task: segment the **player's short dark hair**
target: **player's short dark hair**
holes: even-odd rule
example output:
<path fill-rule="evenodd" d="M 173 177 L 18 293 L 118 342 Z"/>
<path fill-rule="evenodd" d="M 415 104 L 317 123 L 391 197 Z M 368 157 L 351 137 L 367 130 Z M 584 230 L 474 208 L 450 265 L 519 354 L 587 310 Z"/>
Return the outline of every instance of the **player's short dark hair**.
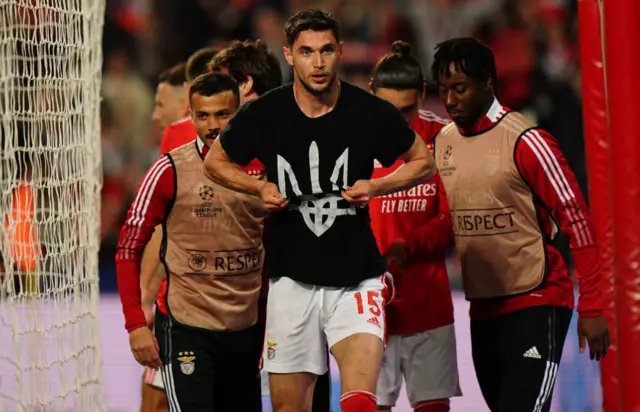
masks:
<path fill-rule="evenodd" d="M 158 79 L 158 83 L 166 83 L 172 86 L 182 86 L 186 81 L 186 63 L 179 63 L 168 69 L 160 73 Z"/>
<path fill-rule="evenodd" d="M 445 41 L 437 45 L 431 72 L 434 80 L 437 81 L 440 75 L 451 76 L 450 67 L 452 62 L 455 68 L 478 82 L 486 83 L 490 77 L 493 83 L 494 91 L 496 90 L 497 76 L 496 64 L 493 53 L 489 47 L 477 39 L 469 37 L 456 38 Z"/>
<path fill-rule="evenodd" d="M 207 47 L 198 50 L 191 55 L 188 59 L 186 65 L 186 80 L 190 83 L 196 79 L 199 76 L 208 72 L 209 71 L 208 66 L 209 61 L 217 54 L 218 50 L 212 47 Z"/>
<path fill-rule="evenodd" d="M 224 69 L 239 83 L 244 83 L 250 76 L 253 81 L 253 89 L 259 96 L 271 90 L 282 85 L 282 69 L 279 61 L 276 55 L 269 49 L 265 43 L 260 40 L 247 40 L 245 41 L 233 41 L 230 46 L 220 51 L 209 63 L 209 69 L 212 71 L 219 71 Z"/>
<path fill-rule="evenodd" d="M 335 18 L 330 13 L 315 9 L 311 9 L 298 12 L 287 20 L 284 27 L 284 33 L 288 47 L 292 46 L 302 32 L 310 30 L 315 31 L 323 31 L 330 30 L 338 43 L 340 42 L 339 24 Z"/>
<path fill-rule="evenodd" d="M 206 73 L 199 76 L 190 84 L 189 93 L 189 99 L 195 94 L 199 94 L 208 97 L 221 93 L 229 91 L 232 91 L 239 103 L 239 87 L 237 82 L 229 75 L 219 72 L 209 72 L 211 73 Z"/>
<path fill-rule="evenodd" d="M 373 71 L 371 82 L 371 87 L 374 92 L 379 88 L 387 88 L 397 90 L 415 90 L 422 92 L 425 86 L 425 79 L 420 64 L 411 54 L 411 45 L 403 41 L 395 41 L 392 45 L 391 52 L 382 57 L 377 63 Z"/>

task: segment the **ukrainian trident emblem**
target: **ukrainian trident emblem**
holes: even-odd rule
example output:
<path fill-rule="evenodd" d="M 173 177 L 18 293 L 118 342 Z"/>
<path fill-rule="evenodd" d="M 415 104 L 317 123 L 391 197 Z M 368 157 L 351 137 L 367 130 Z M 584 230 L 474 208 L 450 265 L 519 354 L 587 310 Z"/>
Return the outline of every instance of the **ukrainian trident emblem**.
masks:
<path fill-rule="evenodd" d="M 307 227 L 318 237 L 322 236 L 325 232 L 331 228 L 337 217 L 356 214 L 356 210 L 351 206 L 344 208 L 338 207 L 338 202 L 344 199 L 340 196 L 332 193 L 319 198 L 315 196 L 324 194 L 320 181 L 319 173 L 320 167 L 320 158 L 318 144 L 314 141 L 310 144 L 309 153 L 309 171 L 311 179 L 311 186 L 312 194 L 303 195 L 297 178 L 290 163 L 280 155 L 277 156 L 278 180 L 279 189 L 282 197 L 287 199 L 287 179 L 294 193 L 301 201 L 300 205 L 291 205 L 290 210 L 300 212 Z M 347 147 L 335 162 L 332 175 L 329 180 L 333 191 L 347 190 L 349 150 Z M 340 176 L 342 174 L 342 184 L 338 185 Z"/>
<path fill-rule="evenodd" d="M 195 368 L 193 361 L 197 357 L 195 357 L 193 352 L 178 352 L 179 357 L 177 359 L 182 362 L 180 365 L 182 373 L 186 375 L 189 375 L 193 373 Z"/>

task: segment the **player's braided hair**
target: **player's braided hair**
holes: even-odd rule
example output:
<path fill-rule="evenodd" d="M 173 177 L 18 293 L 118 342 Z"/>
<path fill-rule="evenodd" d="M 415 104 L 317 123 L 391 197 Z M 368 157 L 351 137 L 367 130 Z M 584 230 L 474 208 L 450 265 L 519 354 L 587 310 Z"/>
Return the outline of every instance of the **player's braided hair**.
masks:
<path fill-rule="evenodd" d="M 287 44 L 290 48 L 302 32 L 309 30 L 316 31 L 325 31 L 330 30 L 338 43 L 340 43 L 339 24 L 332 14 L 320 10 L 313 9 L 309 10 L 303 10 L 290 17 L 286 22 L 284 28 L 284 32 Z"/>
<path fill-rule="evenodd" d="M 438 44 L 436 50 L 431 70 L 431 74 L 436 82 L 440 75 L 451 76 L 450 65 L 453 63 L 456 70 L 460 71 L 478 82 L 485 83 L 491 77 L 495 93 L 496 89 L 497 75 L 495 59 L 490 48 L 480 41 L 474 38 L 466 37 L 451 39 Z"/>
<path fill-rule="evenodd" d="M 259 96 L 273 89 L 282 85 L 282 69 L 279 61 L 274 52 L 269 49 L 265 43 L 259 40 L 234 41 L 226 48 L 222 50 L 209 62 L 208 67 L 210 71 L 218 71 L 225 69 L 237 82 L 242 83 L 246 82 L 250 76 L 253 81 L 253 89 Z"/>
<path fill-rule="evenodd" d="M 421 66 L 415 58 L 410 54 L 411 50 L 411 44 L 401 41 L 395 41 L 392 45 L 391 52 L 381 58 L 377 63 L 373 71 L 371 82 L 371 87 L 374 92 L 380 88 L 385 88 L 397 90 L 415 90 L 422 92 L 425 86 L 425 81 Z"/>
<path fill-rule="evenodd" d="M 158 78 L 158 83 L 166 83 L 174 87 L 181 86 L 186 82 L 186 63 L 179 63 L 161 73 Z"/>

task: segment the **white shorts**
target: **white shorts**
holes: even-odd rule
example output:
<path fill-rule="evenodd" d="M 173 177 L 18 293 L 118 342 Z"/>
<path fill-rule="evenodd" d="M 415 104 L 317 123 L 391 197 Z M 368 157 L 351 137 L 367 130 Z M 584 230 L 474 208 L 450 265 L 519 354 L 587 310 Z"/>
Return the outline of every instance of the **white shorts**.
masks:
<path fill-rule="evenodd" d="M 147 367 L 143 367 L 143 382 L 156 388 L 164 390 L 164 385 L 162 379 L 162 375 L 159 370 L 155 370 L 151 368 Z"/>
<path fill-rule="evenodd" d="M 395 406 L 401 390 L 404 376 L 407 387 L 407 393 L 411 406 L 421 401 L 455 397 L 462 395 L 459 384 L 457 361 L 455 330 L 453 325 L 447 325 L 436 329 L 412 335 L 389 335 L 382 365 L 377 384 L 377 404 L 383 406 Z"/>
<path fill-rule="evenodd" d="M 385 335 L 385 320 L 383 292 L 384 286 L 382 276 L 366 280 L 356 287 L 350 288 L 336 288 L 315 286 L 297 282 L 289 278 L 283 277 L 270 280 L 267 308 L 266 331 L 263 357 L 265 370 L 270 373 L 289 373 L 306 372 L 321 375 L 328 371 L 327 346 L 331 347 L 349 336 L 359 333 L 373 334 L 384 341 Z"/>

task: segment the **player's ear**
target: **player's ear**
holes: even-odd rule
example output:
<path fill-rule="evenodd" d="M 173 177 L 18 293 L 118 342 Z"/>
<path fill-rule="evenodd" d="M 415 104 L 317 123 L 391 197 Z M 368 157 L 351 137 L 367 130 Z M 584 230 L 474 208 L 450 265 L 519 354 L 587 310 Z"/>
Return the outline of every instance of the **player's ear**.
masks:
<path fill-rule="evenodd" d="M 494 81 L 492 76 L 490 75 L 489 75 L 485 84 L 485 91 L 493 93 L 494 91 Z"/>
<path fill-rule="evenodd" d="M 285 58 L 290 66 L 293 66 L 293 62 L 292 53 L 291 48 L 285 45 L 286 46 L 283 46 L 283 51 Z"/>
<path fill-rule="evenodd" d="M 243 82 L 239 85 L 240 93 L 241 96 L 247 96 L 253 92 L 253 88 L 254 82 L 252 77 L 251 76 L 247 76 L 247 80 Z"/>
<path fill-rule="evenodd" d="M 373 94 L 375 95 L 375 86 L 373 80 L 374 79 L 371 79 L 368 86 L 369 87 L 369 91 Z"/>
<path fill-rule="evenodd" d="M 340 42 L 338 45 L 338 55 L 341 56 L 342 56 L 343 52 L 343 48 L 344 42 Z"/>
<path fill-rule="evenodd" d="M 419 97 L 420 99 L 421 100 L 425 98 L 426 94 L 426 80 L 425 80 L 422 85 Z"/>
<path fill-rule="evenodd" d="M 184 109 L 183 112 L 185 116 L 190 115 L 190 104 L 189 100 L 188 95 L 180 99 L 180 106 Z"/>

